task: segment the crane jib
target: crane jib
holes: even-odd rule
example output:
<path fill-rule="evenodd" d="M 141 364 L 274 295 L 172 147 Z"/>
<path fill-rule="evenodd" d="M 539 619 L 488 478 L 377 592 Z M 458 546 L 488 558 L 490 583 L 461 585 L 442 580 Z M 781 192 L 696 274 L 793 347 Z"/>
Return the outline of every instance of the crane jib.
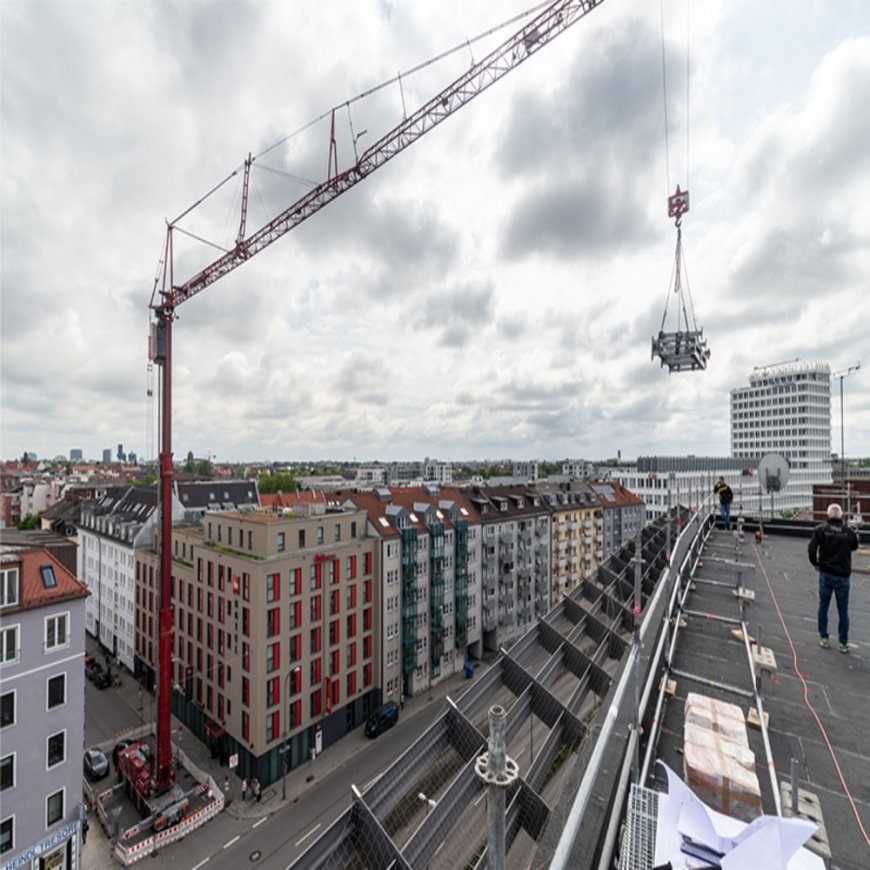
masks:
<path fill-rule="evenodd" d="M 449 117 L 595 8 L 605 0 L 561 0 L 552 4 L 449 85 L 387 133 L 362 154 L 355 165 L 322 182 L 246 239 L 238 239 L 234 248 L 214 261 L 184 283 L 173 288 L 161 304 L 174 308 L 234 270 L 362 180 Z"/>

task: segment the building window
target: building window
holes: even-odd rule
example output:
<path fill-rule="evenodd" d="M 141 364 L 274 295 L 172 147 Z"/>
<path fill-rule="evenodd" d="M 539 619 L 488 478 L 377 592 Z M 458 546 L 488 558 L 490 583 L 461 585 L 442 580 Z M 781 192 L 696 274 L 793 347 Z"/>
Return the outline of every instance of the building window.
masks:
<path fill-rule="evenodd" d="M 0 664 L 16 662 L 19 656 L 18 643 L 18 624 L 0 629 Z"/>
<path fill-rule="evenodd" d="M 320 626 L 311 630 L 310 635 L 310 653 L 315 653 L 320 652 L 322 639 Z"/>
<path fill-rule="evenodd" d="M 267 576 L 266 589 L 266 600 L 268 604 L 279 599 L 280 595 L 280 574 L 272 574 Z"/>
<path fill-rule="evenodd" d="M 301 627 L 301 617 L 302 601 L 291 602 L 289 609 L 289 617 L 288 628 L 293 629 Z"/>
<path fill-rule="evenodd" d="M 65 758 L 65 744 L 66 732 L 62 731 L 48 737 L 47 742 L 47 767 L 50 768 L 55 766 L 64 762 Z"/>
<path fill-rule="evenodd" d="M 316 543 L 321 546 L 324 542 L 324 531 L 323 526 L 318 526 L 316 530 Z"/>
<path fill-rule="evenodd" d="M 289 595 L 292 596 L 297 595 L 301 593 L 301 568 L 295 568 L 289 570 Z"/>
<path fill-rule="evenodd" d="M 364 574 L 371 574 L 372 570 L 372 553 L 364 553 Z"/>
<path fill-rule="evenodd" d="M 47 684 L 47 705 L 48 709 L 63 705 L 66 702 L 65 691 L 66 682 L 64 673 L 50 678 Z"/>
<path fill-rule="evenodd" d="M 49 565 L 40 566 L 40 571 L 42 578 L 43 584 L 46 589 L 57 588 L 57 580 L 55 575 L 53 566 Z"/>
<path fill-rule="evenodd" d="M 300 660 L 301 656 L 301 635 L 297 634 L 290 637 L 289 639 L 290 659 L 290 664 Z"/>
<path fill-rule="evenodd" d="M 242 734 L 243 740 L 248 741 L 250 738 L 250 719 L 249 714 L 243 711 L 242 714 Z"/>
<path fill-rule="evenodd" d="M 329 629 L 329 639 L 330 645 L 334 645 L 340 642 L 340 631 L 339 620 L 334 620 L 330 622 Z"/>
<path fill-rule="evenodd" d="M 67 620 L 68 614 L 59 614 L 59 615 L 45 618 L 45 648 L 46 652 L 59 648 L 66 647 L 69 641 L 67 629 Z"/>
<path fill-rule="evenodd" d="M 19 571 L 17 567 L 0 571 L 0 607 L 7 607 L 19 604 Z"/>
<path fill-rule="evenodd" d="M 0 821 L 0 855 L 13 849 L 14 845 L 14 817 L 10 817 Z"/>
<path fill-rule="evenodd" d="M 0 727 L 4 728 L 15 723 L 15 691 L 10 691 L 3 694 L 0 698 Z"/>
<path fill-rule="evenodd" d="M 357 563 L 355 554 L 351 556 L 347 556 L 346 561 L 346 576 L 348 580 L 355 579 L 356 575 L 356 565 Z"/>
<path fill-rule="evenodd" d="M 336 522 L 334 532 L 335 532 L 334 537 L 335 542 L 341 542 L 341 525 Z"/>
<path fill-rule="evenodd" d="M 276 670 L 280 667 L 280 641 L 267 646 L 266 663 L 266 669 L 268 673 Z"/>
<path fill-rule="evenodd" d="M 322 699 L 320 689 L 310 694 L 310 714 L 312 718 L 320 715 L 322 707 Z"/>
<path fill-rule="evenodd" d="M 4 791 L 15 786 L 15 753 L 6 756 L 0 759 L 0 791 Z"/>
<path fill-rule="evenodd" d="M 46 803 L 46 826 L 49 827 L 62 820 L 64 816 L 64 806 L 65 790 L 61 789 L 48 797 Z"/>
<path fill-rule="evenodd" d="M 266 723 L 266 739 L 267 743 L 274 741 L 280 736 L 279 712 L 275 711 L 267 716 Z"/>
<path fill-rule="evenodd" d="M 280 677 L 275 677 L 268 680 L 266 685 L 267 689 L 267 706 L 271 707 L 279 703 L 279 688 Z"/>
<path fill-rule="evenodd" d="M 267 637 L 272 637 L 278 634 L 280 630 L 279 608 L 275 607 L 267 611 Z"/>
<path fill-rule="evenodd" d="M 301 723 L 301 701 L 295 701 L 289 706 L 290 716 L 289 728 L 293 728 L 298 727 Z"/>
<path fill-rule="evenodd" d="M 277 551 L 282 553 L 285 549 L 285 532 L 279 532 L 277 536 Z"/>

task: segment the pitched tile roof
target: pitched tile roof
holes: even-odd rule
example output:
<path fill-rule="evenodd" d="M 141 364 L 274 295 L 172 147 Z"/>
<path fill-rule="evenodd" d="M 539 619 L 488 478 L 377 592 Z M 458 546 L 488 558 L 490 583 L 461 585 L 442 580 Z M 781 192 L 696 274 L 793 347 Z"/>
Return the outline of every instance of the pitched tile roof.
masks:
<path fill-rule="evenodd" d="M 15 561 L 4 561 L 4 568 L 14 567 L 17 560 L 20 570 L 20 600 L 19 606 L 4 608 L 3 614 L 41 607 L 49 604 L 86 597 L 91 594 L 86 585 L 81 582 L 46 550 L 32 550 L 18 554 Z M 43 574 L 44 569 L 54 577 L 55 586 L 46 585 Z"/>

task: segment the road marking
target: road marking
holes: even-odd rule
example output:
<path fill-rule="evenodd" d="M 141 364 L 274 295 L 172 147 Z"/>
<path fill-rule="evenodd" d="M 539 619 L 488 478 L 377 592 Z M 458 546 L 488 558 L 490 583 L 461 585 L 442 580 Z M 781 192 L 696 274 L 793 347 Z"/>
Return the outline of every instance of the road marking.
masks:
<path fill-rule="evenodd" d="M 487 794 L 487 790 L 484 790 L 478 799 L 474 802 L 474 806 L 476 806 L 485 798 Z"/>
<path fill-rule="evenodd" d="M 255 829 L 262 824 L 268 820 L 268 817 L 263 817 L 255 823 L 253 824 L 252 828 Z"/>
<path fill-rule="evenodd" d="M 380 774 L 370 781 L 363 787 L 363 791 L 366 791 L 375 783 L 381 778 L 381 774 Z"/>
<path fill-rule="evenodd" d="M 305 835 L 298 841 L 293 845 L 298 848 L 302 843 L 312 835 L 321 827 L 321 823 L 318 823 Z"/>
<path fill-rule="evenodd" d="M 192 868 L 192 870 L 198 870 L 207 863 L 210 859 L 210 857 L 206 857 L 206 858 Z"/>
<path fill-rule="evenodd" d="M 223 849 L 225 850 L 230 847 L 234 844 L 240 839 L 240 835 L 238 835 L 226 843 L 224 844 Z"/>

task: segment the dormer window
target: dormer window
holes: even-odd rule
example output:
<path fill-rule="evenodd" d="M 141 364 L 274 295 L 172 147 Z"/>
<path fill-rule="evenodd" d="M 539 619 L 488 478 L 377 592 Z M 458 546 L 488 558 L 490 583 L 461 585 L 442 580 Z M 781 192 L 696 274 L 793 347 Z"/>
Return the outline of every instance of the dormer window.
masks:
<path fill-rule="evenodd" d="M 0 607 L 16 606 L 19 602 L 20 596 L 19 571 L 17 567 L 0 571 Z"/>

